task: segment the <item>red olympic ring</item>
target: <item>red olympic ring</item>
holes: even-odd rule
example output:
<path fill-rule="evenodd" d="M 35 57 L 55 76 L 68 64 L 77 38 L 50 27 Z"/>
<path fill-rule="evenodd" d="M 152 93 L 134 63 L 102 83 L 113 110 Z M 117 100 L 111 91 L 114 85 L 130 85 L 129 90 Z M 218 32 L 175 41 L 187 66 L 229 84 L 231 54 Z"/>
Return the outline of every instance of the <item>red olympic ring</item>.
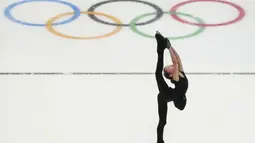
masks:
<path fill-rule="evenodd" d="M 178 15 L 171 15 L 172 17 L 173 18 L 178 21 L 186 24 L 194 25 L 199 26 L 208 27 L 223 26 L 235 23 L 239 21 L 245 16 L 245 12 L 243 8 L 233 3 L 225 1 L 219 0 L 192 0 L 188 1 L 182 2 L 172 7 L 170 11 L 173 12 L 177 12 L 177 9 L 182 6 L 186 4 L 188 4 L 196 2 L 216 2 L 226 4 L 231 6 L 235 8 L 239 11 L 239 15 L 233 20 L 223 23 L 213 24 L 204 24 L 194 23 L 187 21 L 184 20 L 178 17 Z"/>

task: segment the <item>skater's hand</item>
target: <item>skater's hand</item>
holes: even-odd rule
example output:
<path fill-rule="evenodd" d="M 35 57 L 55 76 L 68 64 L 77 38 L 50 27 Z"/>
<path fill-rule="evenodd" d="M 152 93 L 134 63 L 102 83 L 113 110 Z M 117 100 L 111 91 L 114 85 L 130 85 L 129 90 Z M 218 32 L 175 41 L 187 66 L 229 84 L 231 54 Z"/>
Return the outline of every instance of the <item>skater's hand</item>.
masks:
<path fill-rule="evenodd" d="M 166 48 L 169 49 L 171 48 L 171 44 L 169 40 L 170 39 L 165 38 L 166 42 Z"/>

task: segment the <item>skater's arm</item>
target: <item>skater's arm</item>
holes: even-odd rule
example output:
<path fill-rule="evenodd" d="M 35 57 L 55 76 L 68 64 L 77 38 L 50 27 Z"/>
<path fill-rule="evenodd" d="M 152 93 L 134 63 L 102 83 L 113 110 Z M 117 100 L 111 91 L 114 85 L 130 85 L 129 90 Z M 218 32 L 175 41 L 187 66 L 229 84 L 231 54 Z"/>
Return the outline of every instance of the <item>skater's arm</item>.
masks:
<path fill-rule="evenodd" d="M 171 48 L 170 48 L 173 53 L 175 56 L 177 60 L 178 68 L 180 71 L 184 71 L 181 59 L 179 55 L 172 46 Z"/>
<path fill-rule="evenodd" d="M 177 69 L 178 63 L 177 58 L 174 52 L 173 53 L 173 48 L 170 47 L 169 50 L 171 58 L 173 65 L 174 70 L 176 71 Z"/>
<path fill-rule="evenodd" d="M 172 49 L 174 49 L 170 47 L 168 50 L 169 50 L 173 65 L 173 71 L 174 69 L 173 78 L 174 80 L 178 81 L 179 79 L 178 64 L 177 58 Z"/>

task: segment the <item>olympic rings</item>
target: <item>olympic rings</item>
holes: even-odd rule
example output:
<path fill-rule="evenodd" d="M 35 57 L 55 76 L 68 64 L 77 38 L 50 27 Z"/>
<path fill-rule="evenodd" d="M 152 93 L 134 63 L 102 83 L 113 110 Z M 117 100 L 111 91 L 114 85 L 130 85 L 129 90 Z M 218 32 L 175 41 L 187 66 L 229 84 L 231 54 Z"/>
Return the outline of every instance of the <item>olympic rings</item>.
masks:
<path fill-rule="evenodd" d="M 54 21 L 65 16 L 71 15 L 75 13 L 73 12 L 68 12 L 70 13 L 66 13 L 59 15 L 58 15 L 54 17 L 49 20 L 48 21 L 46 25 L 46 28 L 52 33 L 58 36 L 71 39 L 96 39 L 108 37 L 120 31 L 122 27 L 118 26 L 111 32 L 103 35 L 92 37 L 79 37 L 71 36 L 64 34 L 60 33 L 53 29 L 52 25 Z M 91 14 L 103 16 L 110 19 L 118 24 L 121 24 L 121 21 L 118 19 L 114 17 L 103 13 L 95 12 L 81 12 L 81 14 L 86 14 L 91 15 Z"/>
<path fill-rule="evenodd" d="M 93 12 L 96 8 L 103 5 L 104 4 L 106 4 L 116 2 L 127 2 L 125 1 L 140 3 L 150 6 L 156 10 L 156 16 L 152 19 L 148 21 L 135 24 L 138 25 L 144 25 L 149 24 L 159 19 L 163 16 L 163 10 L 161 8 L 154 4 L 149 2 L 137 0 L 106 0 L 108 1 L 103 1 L 93 5 L 88 9 L 89 12 Z M 93 14 L 88 16 L 90 17 L 90 18 L 100 23 L 109 25 L 118 26 L 117 24 L 111 23 L 104 21 L 103 21 L 99 19 L 95 16 Z M 129 24 L 122 24 L 119 26 L 130 26 Z"/>
<path fill-rule="evenodd" d="M 10 20 L 17 23 L 24 25 L 31 26 L 45 26 L 45 24 L 36 24 L 24 22 L 20 20 L 15 19 L 11 14 L 11 10 L 17 6 L 30 2 L 42 2 L 40 1 L 49 2 L 53 2 L 63 4 L 72 8 L 75 13 L 74 14 L 70 19 L 65 20 L 65 21 L 53 24 L 54 25 L 59 25 L 68 23 L 76 19 L 80 16 L 80 12 L 79 8 L 72 4 L 68 2 L 57 0 L 23 0 L 25 1 L 20 1 L 12 4 L 6 8 L 4 12 L 6 17 Z"/>
<path fill-rule="evenodd" d="M 136 22 L 140 20 L 142 18 L 148 16 L 154 15 L 156 13 L 147 13 L 149 14 L 144 14 L 139 16 L 135 18 L 131 21 L 131 29 L 136 33 L 142 36 L 150 38 L 154 38 L 154 35 L 149 35 L 140 31 L 136 28 Z M 200 26 L 196 31 L 190 34 L 182 36 L 176 37 L 166 37 L 169 39 L 173 40 L 187 38 L 197 35 L 202 32 L 204 31 L 205 27 Z M 198 23 L 203 24 L 205 23 L 199 18 L 192 16 L 193 15 L 177 12 L 164 12 L 164 14 L 176 15 L 180 15 L 188 17 L 195 19 Z"/>
<path fill-rule="evenodd" d="M 196 2 L 216 2 L 226 4 L 231 6 L 237 9 L 239 13 L 239 14 L 235 19 L 228 22 L 216 24 L 199 24 L 190 22 L 183 20 L 176 15 L 171 15 L 174 19 L 183 23 L 190 24 L 190 25 L 203 26 L 212 27 L 219 26 L 223 26 L 235 23 L 239 21 L 245 16 L 245 12 L 243 8 L 233 3 L 225 1 L 219 0 L 192 0 L 188 1 L 182 2 L 172 7 L 173 8 L 169 11 L 176 12 L 178 8 L 184 5 Z"/>
<path fill-rule="evenodd" d="M 154 22 L 161 18 L 165 14 L 169 14 L 174 19 L 180 22 L 191 25 L 198 26 L 198 28 L 195 32 L 183 36 L 175 37 L 167 37 L 173 40 L 187 38 L 198 35 L 205 30 L 205 27 L 220 26 L 228 25 L 233 24 L 243 19 L 245 15 L 245 10 L 241 7 L 236 4 L 222 0 L 190 0 L 183 2 L 177 4 L 171 8 L 169 12 L 165 12 L 158 6 L 152 3 L 146 1 L 138 0 L 112 0 L 104 1 L 97 3 L 93 5 L 85 12 L 81 12 L 79 8 L 73 4 L 70 3 L 63 0 L 24 0 L 22 1 L 16 2 L 6 7 L 4 13 L 7 18 L 13 22 L 23 25 L 30 26 L 45 27 L 49 32 L 53 34 L 64 38 L 73 39 L 96 39 L 108 37 L 113 35 L 119 32 L 122 26 L 126 26 L 130 27 L 132 31 L 141 36 L 149 38 L 154 38 L 154 36 L 145 33 L 138 30 L 136 26 L 149 24 Z M 235 19 L 228 22 L 216 24 L 205 24 L 201 18 L 195 17 L 190 14 L 183 13 L 177 12 L 178 8 L 184 5 L 189 4 L 195 2 L 216 2 L 229 5 L 235 8 L 239 11 L 239 15 Z M 67 12 L 63 14 L 60 14 L 49 19 L 46 24 L 42 24 L 30 23 L 22 21 L 17 19 L 12 16 L 11 11 L 18 6 L 24 4 L 28 3 L 30 2 L 53 2 L 62 4 L 67 6 L 71 8 L 74 12 Z M 53 28 L 55 26 L 69 23 L 77 19 L 81 14 L 87 14 L 93 20 L 100 23 L 108 25 L 116 26 L 116 28 L 111 32 L 102 35 L 91 37 L 84 37 L 72 36 L 61 33 L 57 31 Z M 105 4 L 112 3 L 115 2 L 132 2 L 141 3 L 149 6 L 155 9 L 157 12 L 143 14 L 135 18 L 127 24 L 122 24 L 121 20 L 115 17 L 105 13 L 94 12 L 96 8 Z M 181 19 L 178 15 L 180 15 L 193 18 L 198 22 L 196 23 L 189 22 Z M 115 23 L 112 23 L 100 20 L 94 15 L 99 15 L 108 18 Z M 155 14 L 155 17 L 150 20 L 144 22 L 136 23 L 144 17 L 150 16 Z M 54 23 L 57 19 L 66 16 L 68 16 L 71 15 L 69 19 L 59 22 Z"/>

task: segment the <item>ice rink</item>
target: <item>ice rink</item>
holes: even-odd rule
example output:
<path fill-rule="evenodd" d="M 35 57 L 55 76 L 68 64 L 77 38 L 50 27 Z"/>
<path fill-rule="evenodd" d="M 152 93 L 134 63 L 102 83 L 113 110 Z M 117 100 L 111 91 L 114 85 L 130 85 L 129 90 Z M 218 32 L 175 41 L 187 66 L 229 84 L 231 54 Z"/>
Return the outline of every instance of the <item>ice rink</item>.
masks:
<path fill-rule="evenodd" d="M 153 37 L 156 30 L 169 37 L 173 45 L 182 58 L 183 65 L 189 79 L 189 88 L 187 94 L 188 102 L 185 111 L 178 111 L 172 103 L 168 104 L 168 117 L 164 135 L 165 143 L 255 143 L 253 135 L 255 126 L 254 104 L 255 66 L 254 62 L 255 5 L 255 0 L 224 1 L 218 0 L 193 0 L 189 1 L 177 0 L 173 1 L 159 0 L 142 1 L 130 0 L 111 0 L 107 1 L 99 0 L 67 0 L 63 1 L 55 0 L 1 0 L 0 5 L 2 12 L 0 19 L 0 137 L 0 143 L 156 143 L 156 128 L 158 123 L 157 104 L 157 98 L 158 90 L 154 74 L 157 60 L 156 42 Z M 169 53 L 165 51 L 165 64 L 171 64 Z"/>

